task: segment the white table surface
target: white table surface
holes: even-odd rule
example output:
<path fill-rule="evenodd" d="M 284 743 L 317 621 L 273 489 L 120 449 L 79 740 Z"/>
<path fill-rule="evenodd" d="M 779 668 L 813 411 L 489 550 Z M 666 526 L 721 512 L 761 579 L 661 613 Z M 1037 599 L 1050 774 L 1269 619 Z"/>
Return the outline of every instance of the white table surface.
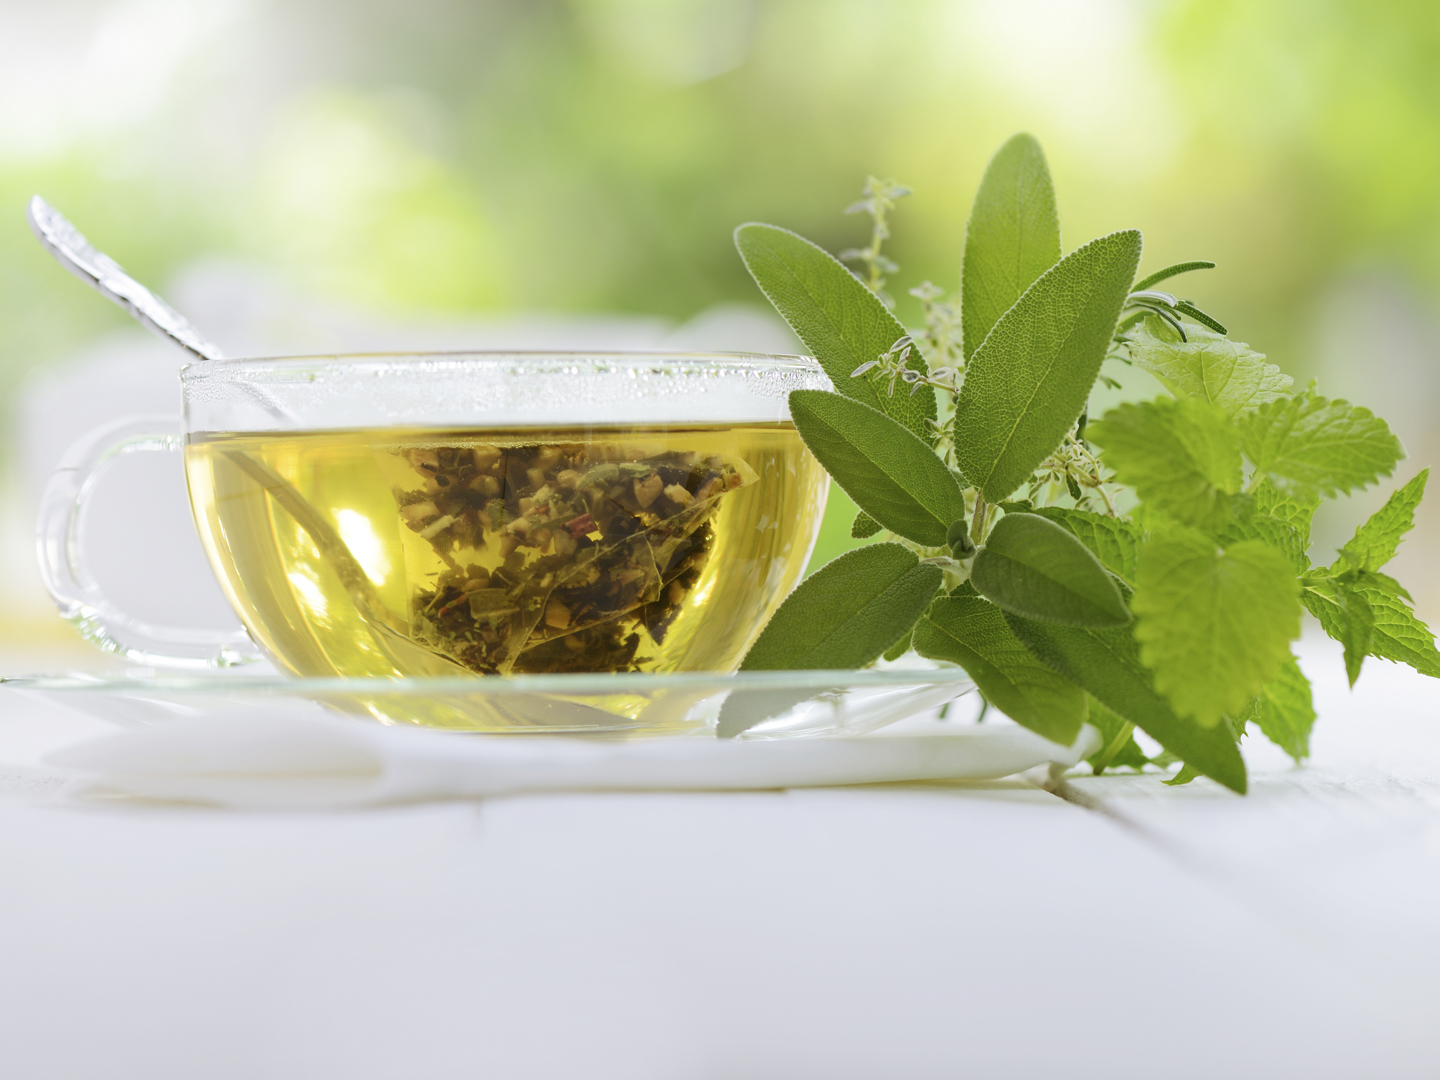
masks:
<path fill-rule="evenodd" d="M 1435 1077 L 1440 1062 L 1440 684 L 1374 659 L 1352 693 L 1329 643 L 1307 639 L 1301 652 L 1321 709 L 1312 764 L 1301 770 L 1247 738 L 1254 793 L 1242 800 L 1205 781 L 1170 790 L 1148 775 L 1074 780 L 1100 809 L 1064 801 L 1021 780 L 739 794 L 542 795 L 355 812 L 240 814 L 185 807 L 59 803 L 38 763 L 47 751 L 105 731 L 103 723 L 0 698 L 0 732 L 0 1077 L 170 1079 L 407 1077 L 742 1078 Z"/>

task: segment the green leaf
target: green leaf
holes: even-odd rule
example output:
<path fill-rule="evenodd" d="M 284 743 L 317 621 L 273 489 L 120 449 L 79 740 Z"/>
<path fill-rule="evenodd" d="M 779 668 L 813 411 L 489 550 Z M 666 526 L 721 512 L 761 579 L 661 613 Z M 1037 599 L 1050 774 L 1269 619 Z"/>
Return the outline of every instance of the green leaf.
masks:
<path fill-rule="evenodd" d="M 1295 574 L 1304 574 L 1310 567 L 1305 542 L 1299 530 L 1288 522 L 1261 512 L 1257 500 L 1248 496 L 1235 500 L 1235 517 L 1216 537 L 1224 547 L 1248 540 L 1255 540 L 1267 544 L 1282 554 Z"/>
<path fill-rule="evenodd" d="M 921 438 L 928 437 L 927 421 L 936 418 L 934 392 L 924 385 L 914 394 L 903 384 L 892 397 L 888 392 L 889 380 L 876 368 L 865 376 L 851 378 L 856 368 L 885 354 L 906 331 L 882 301 L 838 261 L 822 249 L 794 233 L 774 226 L 754 223 L 737 227 L 735 241 L 744 263 L 763 292 L 824 369 L 838 392 L 891 416 Z M 923 373 L 927 370 L 923 358 L 913 351 L 906 366 Z"/>
<path fill-rule="evenodd" d="M 1237 431 L 1220 408 L 1195 398 L 1162 398 L 1152 401 L 1119 405 L 1088 426 L 1087 438 L 1104 448 L 1103 462 L 1113 470 L 1118 481 L 1132 487 L 1147 504 L 1178 521 L 1202 527 L 1220 528 L 1231 514 L 1230 496 L 1240 491 L 1243 467 Z"/>
<path fill-rule="evenodd" d="M 913 627 L 911 632 L 906 633 L 893 645 L 882 654 L 882 658 L 888 661 L 893 661 L 898 659 L 910 650 L 912 646 L 913 632 Z"/>
<path fill-rule="evenodd" d="M 1219 406 L 1230 416 L 1288 395 L 1293 380 L 1244 343 L 1233 341 L 1202 326 L 1183 324 L 1188 341 L 1182 341 L 1177 333 L 1157 317 L 1151 316 L 1128 333 L 1128 349 L 1133 363 L 1154 375 L 1177 397 L 1195 397 Z"/>
<path fill-rule="evenodd" d="M 990 162 L 978 189 L 967 226 L 961 273 L 963 357 L 968 361 L 1000 318 L 1039 276 L 1061 259 L 1059 226 L 1053 187 L 1043 152 L 1033 136 L 1018 133 L 1003 145 Z"/>
<path fill-rule="evenodd" d="M 956 405 L 954 431 L 957 465 L 989 502 L 998 503 L 1030 479 L 1032 473 L 1063 440 L 1083 411 L 1107 350 L 1141 250 L 1141 235 L 1132 229 L 1102 237 L 1071 253 L 1036 280 L 995 325 L 971 359 Z"/>
<path fill-rule="evenodd" d="M 1031 512 L 1060 524 L 1078 538 L 1100 561 L 1108 570 L 1128 583 L 1134 583 L 1138 550 L 1144 534 L 1138 525 L 1128 519 L 1063 507 L 1048 506 L 1035 508 Z"/>
<path fill-rule="evenodd" d="M 1241 729 L 1247 721 L 1255 723 L 1266 737 L 1286 752 L 1298 763 L 1309 755 L 1309 736 L 1316 719 L 1310 684 L 1292 656 L 1281 667 L 1277 675 L 1266 684 L 1258 696 L 1248 704 L 1237 722 Z"/>
<path fill-rule="evenodd" d="M 804 580 L 774 614 L 740 666 L 741 671 L 778 670 L 847 670 L 869 665 L 912 627 L 941 584 L 942 574 L 934 565 L 920 564 L 917 555 L 898 544 L 881 542 L 847 552 Z"/>
<path fill-rule="evenodd" d="M 1359 582 L 1349 583 L 1321 573 L 1307 576 L 1301 596 L 1304 605 L 1317 619 L 1327 634 L 1350 650 L 1361 632 L 1354 624 L 1357 618 L 1356 607 L 1345 593 L 1347 589 L 1366 603 L 1372 619 L 1369 655 L 1409 665 L 1422 674 L 1440 678 L 1440 656 L 1429 628 L 1417 618 L 1405 600 L 1376 579 L 1379 575 L 1365 575 Z"/>
<path fill-rule="evenodd" d="M 1385 423 L 1368 410 L 1338 399 L 1327 399 L 1307 391 L 1295 397 L 1276 400 L 1238 418 L 1244 452 L 1260 473 L 1270 476 L 1280 490 L 1312 490 L 1329 497 L 1365 486 L 1390 473 L 1404 454 L 1400 443 Z"/>
<path fill-rule="evenodd" d="M 1354 569 L 1375 571 L 1381 569 L 1394 555 L 1405 534 L 1413 527 L 1415 511 L 1422 499 L 1428 476 L 1428 467 L 1390 496 L 1384 506 L 1359 527 L 1354 536 L 1341 550 L 1344 561 Z"/>
<path fill-rule="evenodd" d="M 1196 270 L 1215 268 L 1215 263 L 1208 261 L 1191 261 L 1172 265 L 1150 275 L 1132 286 L 1131 291 L 1138 292 L 1150 289 L 1161 282 L 1175 276 Z"/>
<path fill-rule="evenodd" d="M 1179 529 L 1151 537 L 1141 549 L 1137 585 L 1131 604 L 1136 617 L 1135 635 L 1143 663 L 1154 672 L 1155 687 L 1171 702 L 1177 713 L 1207 727 L 1217 726 L 1225 713 L 1237 714 L 1276 673 L 1290 653 L 1288 642 L 1299 636 L 1299 583 L 1283 555 L 1262 542 L 1246 540 L 1222 551 L 1211 539 L 1190 530 Z"/>
<path fill-rule="evenodd" d="M 1174 777 L 1161 781 L 1168 786 L 1183 786 L 1190 783 L 1202 774 L 1193 767 L 1187 763 L 1182 763 L 1182 767 Z"/>
<path fill-rule="evenodd" d="M 996 606 L 976 596 L 952 596 L 937 600 L 916 626 L 913 639 L 915 650 L 925 657 L 957 663 L 974 679 L 984 697 L 1017 723 L 1066 746 L 1074 742 L 1087 716 L 1085 693 L 1034 658 L 1015 637 Z"/>
<path fill-rule="evenodd" d="M 1134 724 L 1115 713 L 1089 694 L 1089 711 L 1088 722 L 1096 727 L 1102 738 L 1102 748 L 1087 759 L 1096 775 L 1102 774 L 1106 768 L 1128 767 L 1138 771 L 1142 770 L 1149 760 L 1133 737 Z"/>
<path fill-rule="evenodd" d="M 853 521 L 850 530 L 851 537 L 855 539 L 865 539 L 882 531 L 882 527 L 876 521 L 863 511 L 859 511 Z"/>
<path fill-rule="evenodd" d="M 1267 479 L 1253 487 L 1250 493 L 1256 512 L 1260 513 L 1289 525 L 1296 530 L 1303 546 L 1308 549 L 1313 518 L 1320 503 L 1320 497 L 1312 492 L 1281 492 Z"/>
<path fill-rule="evenodd" d="M 1007 624 L 1030 652 L 1057 672 L 1088 691 L 1097 700 L 1150 735 L 1164 747 L 1197 770 L 1243 795 L 1247 785 L 1245 767 L 1229 725 L 1221 724 L 1207 728 L 1178 716 L 1165 698 L 1156 691 L 1150 671 L 1141 662 L 1131 626 L 1107 630 L 1059 626 L 1005 614 Z"/>
<path fill-rule="evenodd" d="M 972 565 L 970 581 L 980 593 L 1005 610 L 1039 620 L 1077 626 L 1120 626 L 1131 619 L 1116 585 L 1098 559 L 1075 535 L 1059 524 L 1036 514 L 1013 513 L 1005 515 L 994 527 Z"/>
<path fill-rule="evenodd" d="M 826 391 L 796 390 L 788 395 L 792 419 L 805 444 L 848 496 L 882 527 L 926 547 L 944 546 L 951 521 L 967 516 L 964 495 L 957 479 L 928 445 L 887 416 L 859 402 Z"/>

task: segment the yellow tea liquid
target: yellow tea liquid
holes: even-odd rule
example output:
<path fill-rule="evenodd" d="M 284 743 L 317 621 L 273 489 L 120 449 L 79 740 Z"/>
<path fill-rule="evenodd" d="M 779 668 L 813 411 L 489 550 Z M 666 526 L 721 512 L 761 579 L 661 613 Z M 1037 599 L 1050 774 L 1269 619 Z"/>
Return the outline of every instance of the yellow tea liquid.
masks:
<path fill-rule="evenodd" d="M 789 423 L 673 428 L 477 431 L 355 431 L 191 436 L 184 461 L 196 520 L 227 595 L 257 641 L 299 676 L 398 676 L 546 672 L 731 670 L 801 575 L 823 511 L 826 477 Z"/>

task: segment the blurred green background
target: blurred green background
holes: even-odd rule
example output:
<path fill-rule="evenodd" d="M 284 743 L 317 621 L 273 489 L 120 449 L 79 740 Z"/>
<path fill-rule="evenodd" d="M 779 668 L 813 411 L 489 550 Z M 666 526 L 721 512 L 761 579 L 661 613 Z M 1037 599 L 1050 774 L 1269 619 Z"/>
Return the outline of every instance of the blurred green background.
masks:
<path fill-rule="evenodd" d="M 1213 258 L 1221 268 L 1186 280 L 1187 293 L 1289 372 L 1385 414 L 1410 449 L 1400 480 L 1437 458 L 1440 369 L 1440 5 L 1428 0 L 718 0 L 4 0 L 0 19 L 0 435 L 7 472 L 4 559 L 17 568 L 28 558 L 30 499 L 16 464 L 15 411 L 25 385 L 126 320 L 51 264 L 24 227 L 24 200 L 41 191 L 139 278 L 162 286 L 196 258 L 222 255 L 262 265 L 295 292 L 407 317 L 507 312 L 630 313 L 682 321 L 718 303 L 759 299 L 731 246 L 731 228 L 753 218 L 789 225 L 835 251 L 865 239 L 865 220 L 841 215 L 869 173 L 896 177 L 916 190 L 895 215 L 898 312 L 913 323 L 919 311 L 904 291 L 926 277 L 953 290 L 969 200 L 989 154 L 1016 129 L 1035 132 L 1051 156 L 1067 250 L 1100 233 L 1131 225 L 1145 231 L 1145 268 L 1189 258 Z M 1398 567 L 1425 615 L 1440 615 L 1440 511 L 1426 512 Z M 34 634 L 44 606 L 28 566 L 0 589 L 0 637 Z M 1336 508 L 1318 529 L 1316 557 L 1340 541 L 1390 485 Z M 849 520 L 836 509 L 825 545 L 833 553 Z M 1148 396 L 1158 389 L 1133 372 L 1125 393 Z"/>

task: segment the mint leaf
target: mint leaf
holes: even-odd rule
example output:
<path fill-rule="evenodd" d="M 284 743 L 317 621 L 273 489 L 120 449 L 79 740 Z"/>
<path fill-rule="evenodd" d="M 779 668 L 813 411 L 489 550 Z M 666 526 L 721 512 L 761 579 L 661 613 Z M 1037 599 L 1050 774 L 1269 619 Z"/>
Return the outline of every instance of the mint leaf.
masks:
<path fill-rule="evenodd" d="M 882 531 L 881 525 L 862 510 L 856 516 L 851 525 L 850 534 L 853 539 L 865 539 Z"/>
<path fill-rule="evenodd" d="M 963 354 L 967 362 L 1000 318 L 1039 276 L 1061 258 L 1059 227 L 1053 187 L 1043 152 L 1033 136 L 1019 133 L 1002 146 L 990 162 L 978 189 L 967 226 L 961 273 L 961 313 Z"/>
<path fill-rule="evenodd" d="M 1034 514 L 1009 513 L 996 524 L 973 563 L 969 580 L 982 595 L 1007 611 L 1044 621 L 1079 626 L 1120 626 L 1131 619 L 1117 587 L 1098 559 L 1075 535 L 1056 522 Z"/>
<path fill-rule="evenodd" d="M 807 446 L 839 486 L 875 521 L 892 532 L 929 548 L 944 545 L 950 523 L 967 515 L 965 499 L 958 481 L 930 446 L 892 419 L 863 403 L 825 391 L 797 390 L 789 394 L 789 405 L 794 425 Z"/>
<path fill-rule="evenodd" d="M 1000 319 L 971 358 L 957 403 L 953 429 L 957 465 L 989 502 L 998 503 L 1020 486 L 1062 441 L 1083 410 L 1107 350 L 1140 253 L 1141 235 L 1133 230 L 1104 236 L 1071 253 L 1039 277 Z"/>
<path fill-rule="evenodd" d="M 847 552 L 804 580 L 776 611 L 740 666 L 741 671 L 778 670 L 849 670 L 872 663 L 912 627 L 941 584 L 942 574 L 934 565 L 920 564 L 917 555 L 898 544 L 881 542 Z"/>
<path fill-rule="evenodd" d="M 1391 473 L 1404 450 L 1385 422 L 1366 409 L 1339 399 L 1325 399 L 1308 390 L 1296 397 L 1276 400 L 1237 418 L 1245 453 L 1260 473 L 1270 476 L 1280 490 L 1312 490 L 1329 497 L 1365 486 Z"/>
<path fill-rule="evenodd" d="M 1354 536 L 1341 550 L 1344 561 L 1354 569 L 1375 571 L 1381 569 L 1395 554 L 1406 533 L 1413 527 L 1415 511 L 1422 499 L 1428 476 L 1428 467 L 1390 496 L 1384 506 L 1359 527 Z"/>
<path fill-rule="evenodd" d="M 1275 677 L 1266 684 L 1257 697 L 1248 704 L 1236 724 L 1242 729 L 1247 722 L 1254 722 L 1265 736 L 1291 756 L 1297 763 L 1309 756 L 1309 736 L 1316 719 L 1310 684 L 1292 656 L 1286 660 Z"/>
<path fill-rule="evenodd" d="M 1085 693 L 1033 657 L 1011 632 L 998 607 L 976 596 L 952 596 L 936 600 L 915 627 L 913 642 L 919 655 L 959 664 L 971 676 L 986 699 L 1012 719 L 1044 737 L 1065 745 L 1073 744 L 1087 716 Z"/>
<path fill-rule="evenodd" d="M 1121 404 L 1087 427 L 1087 439 L 1105 448 L 1103 458 L 1119 482 L 1132 486 L 1143 501 L 1176 520 L 1194 526 L 1219 528 L 1227 521 L 1231 512 L 1229 496 L 1239 492 L 1242 479 L 1242 463 L 1238 433 L 1220 408 L 1195 398 L 1161 398 L 1148 402 Z"/>
<path fill-rule="evenodd" d="M 1183 324 L 1188 341 L 1182 341 L 1177 333 L 1153 315 L 1127 333 L 1131 362 L 1156 376 L 1176 397 L 1195 397 L 1221 407 L 1230 416 L 1288 395 L 1293 380 L 1244 343 L 1231 340 L 1204 327 L 1188 323 Z"/>
<path fill-rule="evenodd" d="M 1141 549 L 1136 590 L 1130 605 L 1136 616 L 1135 634 L 1143 663 L 1154 672 L 1155 687 L 1171 702 L 1177 713 L 1207 727 L 1217 726 L 1225 713 L 1238 713 L 1275 673 L 1290 653 L 1288 642 L 1299 635 L 1299 584 L 1282 554 L 1262 542 L 1244 541 L 1223 550 L 1201 533 L 1179 528 L 1150 538 Z"/>
<path fill-rule="evenodd" d="M 1140 662 L 1139 649 L 1130 627 L 1106 630 L 1060 626 L 1026 619 L 1006 613 L 1006 621 L 1014 633 L 1035 657 L 1084 689 L 1111 710 L 1142 729 L 1165 748 L 1203 774 L 1243 795 L 1247 785 L 1245 766 L 1229 726 L 1223 723 L 1207 728 L 1177 715 L 1167 700 L 1156 691 L 1151 672 Z"/>
<path fill-rule="evenodd" d="M 1131 520 L 1076 509 L 1048 506 L 1028 511 L 1058 523 L 1075 535 L 1100 561 L 1109 571 L 1133 585 L 1139 546 L 1144 535 L 1140 527 Z"/>
<path fill-rule="evenodd" d="M 1358 584 L 1339 580 L 1324 573 L 1307 575 L 1301 597 L 1303 604 L 1317 619 L 1327 634 L 1350 650 L 1359 633 L 1354 624 L 1356 607 L 1346 593 L 1347 588 L 1366 603 L 1372 620 L 1369 655 L 1409 665 L 1422 674 L 1440 678 L 1440 653 L 1436 649 L 1433 635 L 1425 624 L 1416 617 L 1406 601 L 1377 579 L 1381 575 L 1365 575 Z"/>
<path fill-rule="evenodd" d="M 1140 772 L 1149 761 L 1133 737 L 1133 723 L 1124 719 L 1088 694 L 1089 702 L 1088 722 L 1096 727 L 1102 738 L 1101 749 L 1086 759 L 1096 776 L 1102 774 L 1106 768 L 1128 767 Z"/>
<path fill-rule="evenodd" d="M 934 392 L 924 385 L 912 396 L 906 387 L 890 397 L 887 377 L 876 368 L 866 376 L 851 378 L 852 371 L 888 351 L 907 332 L 881 300 L 837 260 L 816 245 L 790 231 L 769 225 L 753 223 L 736 228 L 735 241 L 744 263 L 763 292 L 824 369 L 838 392 L 891 416 L 921 438 L 928 438 L 927 421 L 936 418 Z M 906 366 L 924 373 L 926 365 L 917 352 L 913 352 Z"/>

